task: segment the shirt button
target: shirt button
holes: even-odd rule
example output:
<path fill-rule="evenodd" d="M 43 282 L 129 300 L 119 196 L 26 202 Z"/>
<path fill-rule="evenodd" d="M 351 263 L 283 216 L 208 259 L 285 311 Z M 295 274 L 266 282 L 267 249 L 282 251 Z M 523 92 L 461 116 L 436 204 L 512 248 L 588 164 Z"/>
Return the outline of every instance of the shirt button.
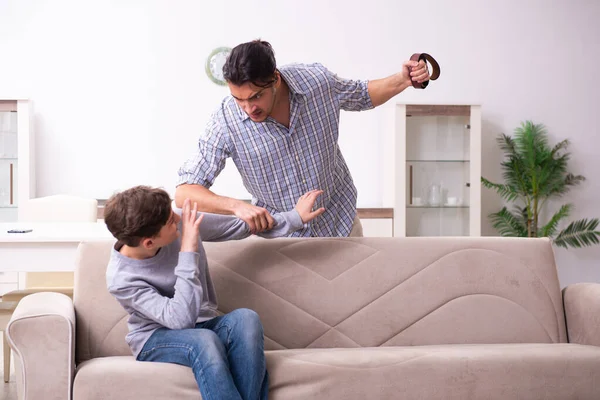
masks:
<path fill-rule="evenodd" d="M 301 181 L 304 183 L 302 184 L 306 184 L 306 181 L 305 180 Z"/>

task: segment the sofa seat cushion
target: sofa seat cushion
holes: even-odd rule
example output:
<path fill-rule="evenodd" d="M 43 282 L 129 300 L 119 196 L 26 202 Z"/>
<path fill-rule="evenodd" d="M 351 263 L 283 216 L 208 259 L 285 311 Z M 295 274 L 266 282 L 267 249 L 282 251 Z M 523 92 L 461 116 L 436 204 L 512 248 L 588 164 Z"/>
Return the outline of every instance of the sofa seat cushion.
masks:
<path fill-rule="evenodd" d="M 77 367 L 73 385 L 73 399 L 86 400 L 129 400 L 154 399 L 201 400 L 201 396 L 190 368 L 174 364 L 136 361 L 133 356 L 111 356 L 91 359 L 80 364 Z"/>
<path fill-rule="evenodd" d="M 268 360 L 273 398 L 282 399 L 395 399 L 558 399 L 600 399 L 600 347 L 564 344 L 495 344 L 491 345 L 453 345 L 340 349 L 314 349 L 271 351 Z"/>
<path fill-rule="evenodd" d="M 499 344 L 495 345 L 454 345 L 399 347 L 279 350 L 266 352 L 270 381 L 270 399 L 404 399 L 505 399 L 509 398 L 532 399 L 600 399 L 600 348 L 570 344 Z M 172 364 L 137 362 L 131 357 L 104 357 L 85 361 L 78 366 L 73 391 L 73 400 L 123 399 L 160 399 L 197 400 L 201 398 L 190 368 Z"/>

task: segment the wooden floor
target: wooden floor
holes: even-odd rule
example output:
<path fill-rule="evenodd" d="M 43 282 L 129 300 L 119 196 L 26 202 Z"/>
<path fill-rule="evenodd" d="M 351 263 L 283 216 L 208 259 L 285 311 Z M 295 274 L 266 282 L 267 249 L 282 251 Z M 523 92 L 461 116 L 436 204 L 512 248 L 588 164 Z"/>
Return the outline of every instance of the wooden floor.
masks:
<path fill-rule="evenodd" d="M 16 383 L 14 373 L 14 362 L 11 362 L 11 374 L 9 383 L 4 383 L 3 378 L 0 382 L 0 400 L 17 400 Z M 3 355 L 2 346 L 0 345 L 0 360 L 3 360 Z M 3 376 L 3 371 L 2 369 L 3 363 L 0 363 L 0 376 L 4 377 Z M 1 343 L 3 333 L 0 331 L 0 343 Z"/>

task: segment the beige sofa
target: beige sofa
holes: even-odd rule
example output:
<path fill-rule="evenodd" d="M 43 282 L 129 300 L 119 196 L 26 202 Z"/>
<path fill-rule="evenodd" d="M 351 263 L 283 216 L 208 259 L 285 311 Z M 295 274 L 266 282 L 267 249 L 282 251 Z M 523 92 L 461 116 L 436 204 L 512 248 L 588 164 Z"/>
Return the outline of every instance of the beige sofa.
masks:
<path fill-rule="evenodd" d="M 544 239 L 478 238 L 397 238 L 248 239 L 235 242 L 205 244 L 222 312 L 246 306 L 259 312 L 265 328 L 266 354 L 270 376 L 270 399 L 600 399 L 600 284 L 577 284 L 560 291 L 551 243 Z M 74 399 L 78 400 L 121 399 L 201 399 L 190 369 L 172 364 L 135 362 L 125 344 L 126 314 L 106 290 L 104 273 L 111 242 L 81 244 L 73 301 L 57 293 L 42 293 L 29 296 L 21 302 L 8 327 L 8 338 L 18 357 L 19 392 L 26 400 Z"/>

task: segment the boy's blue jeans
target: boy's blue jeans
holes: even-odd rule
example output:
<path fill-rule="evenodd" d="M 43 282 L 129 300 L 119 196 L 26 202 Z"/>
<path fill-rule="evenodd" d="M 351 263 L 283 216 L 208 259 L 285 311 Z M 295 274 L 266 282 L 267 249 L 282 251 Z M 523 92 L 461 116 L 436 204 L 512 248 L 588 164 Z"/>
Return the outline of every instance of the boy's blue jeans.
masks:
<path fill-rule="evenodd" d="M 166 328 L 157 329 L 147 341 L 136 360 L 173 363 L 191 367 L 200 390 L 203 400 L 225 400 L 242 399 L 246 400 L 267 399 L 268 391 L 268 377 L 264 352 L 263 328 L 257 313 L 248 309 L 237 309 L 225 315 L 197 324 L 194 329 L 171 330 Z"/>

